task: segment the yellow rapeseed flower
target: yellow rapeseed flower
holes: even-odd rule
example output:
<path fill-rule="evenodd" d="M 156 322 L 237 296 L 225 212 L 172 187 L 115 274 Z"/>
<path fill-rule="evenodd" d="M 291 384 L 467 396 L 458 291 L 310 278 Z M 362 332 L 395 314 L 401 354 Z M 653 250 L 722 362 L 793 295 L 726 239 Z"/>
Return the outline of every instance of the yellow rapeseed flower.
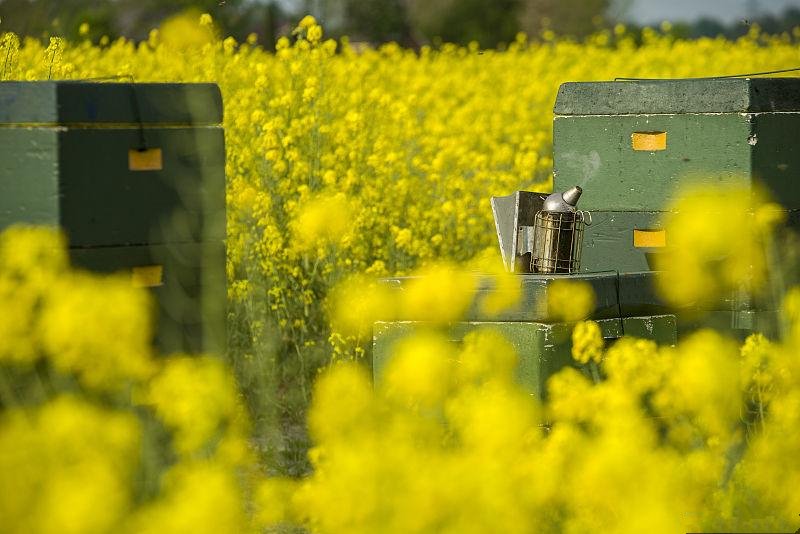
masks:
<path fill-rule="evenodd" d="M 475 298 L 476 277 L 452 264 L 441 263 L 417 271 L 414 278 L 407 283 L 400 300 L 400 314 L 402 318 L 441 324 L 461 319 Z"/>
<path fill-rule="evenodd" d="M 379 283 L 374 279 L 366 276 L 356 276 L 348 279 L 336 286 L 330 296 L 330 302 L 331 324 L 336 331 L 349 336 L 366 337 L 371 337 L 373 324 L 377 321 L 391 321 L 397 317 L 398 294 L 385 284 Z"/>
<path fill-rule="evenodd" d="M 316 43 L 320 41 L 323 35 L 323 31 L 321 26 L 315 24 L 308 27 L 307 30 L 306 36 L 309 41 L 313 43 Z"/>
<path fill-rule="evenodd" d="M 209 15 L 202 16 L 198 19 L 193 13 L 180 13 L 166 19 L 160 26 L 158 35 L 161 42 L 167 46 L 179 50 L 189 51 L 198 49 L 213 42 L 214 38 L 213 24 Z"/>
<path fill-rule="evenodd" d="M 703 330 L 683 339 L 673 354 L 675 364 L 666 378 L 665 387 L 655 395 L 654 400 L 663 414 L 673 418 L 682 414 L 690 417 L 691 424 L 704 436 L 728 437 L 734 430 L 734 423 L 740 415 L 741 387 L 738 351 L 735 343 L 710 330 Z"/>
<path fill-rule="evenodd" d="M 178 534 L 190 531 L 201 534 L 218 534 L 222 532 L 248 532 L 248 523 L 242 494 L 236 474 L 221 466 L 210 463 L 199 462 L 178 465 L 166 474 L 163 484 L 163 493 L 160 498 L 137 513 L 131 522 L 134 531 L 144 534 Z"/>
<path fill-rule="evenodd" d="M 227 430 L 234 430 L 243 423 L 245 416 L 239 403 L 235 381 L 221 360 L 212 357 L 173 356 L 166 361 L 162 370 L 152 379 L 142 400 L 152 407 L 167 427 L 175 432 L 174 442 L 178 453 L 190 456 L 209 444 Z"/>
<path fill-rule="evenodd" d="M 323 443 L 340 436 L 348 436 L 355 430 L 371 423 L 374 417 L 372 385 L 363 368 L 357 364 L 347 363 L 340 363 L 334 365 L 321 376 L 314 386 L 315 390 L 308 420 L 309 430 L 318 443 Z"/>
<path fill-rule="evenodd" d="M 15 226 L 0 234 L 0 301 L 4 311 L 0 316 L 0 362 L 6 361 L 30 364 L 43 355 L 39 338 L 35 334 L 42 304 L 54 283 L 65 273 L 68 265 L 63 235 L 51 229 L 21 226 Z"/>
<path fill-rule="evenodd" d="M 315 250 L 323 248 L 329 244 L 337 244 L 350 228 L 351 218 L 351 207 L 345 195 L 340 192 L 329 197 L 321 196 L 306 201 L 300 207 L 300 212 L 297 218 L 293 223 L 293 244 L 297 250 Z"/>
<path fill-rule="evenodd" d="M 454 366 L 455 354 L 455 347 L 447 338 L 437 334 L 424 332 L 417 335 L 407 337 L 400 341 L 383 375 L 381 386 L 389 397 L 411 405 L 426 407 L 436 406 L 446 398 L 456 378 Z"/>
<path fill-rule="evenodd" d="M 138 462 L 140 446 L 140 426 L 132 414 L 99 407 L 72 396 L 61 396 L 39 407 L 9 410 L 0 415 L 0 498 L 0 522 L 5 533 L 99 533 L 120 530 L 133 504 L 133 474 Z"/>
<path fill-rule="evenodd" d="M 311 15 L 307 15 L 302 18 L 298 24 L 298 28 L 308 29 L 316 24 L 316 19 Z"/>
<path fill-rule="evenodd" d="M 584 281 L 564 280 L 559 279 L 552 282 L 548 288 L 546 302 L 541 303 L 546 305 L 546 314 L 553 319 L 570 322 L 580 321 L 588 317 L 594 309 L 595 303 L 595 296 L 590 284 Z"/>
<path fill-rule="evenodd" d="M 465 336 L 461 350 L 456 362 L 456 370 L 458 378 L 462 381 L 467 383 L 475 381 L 496 380 L 510 380 L 513 376 L 514 370 L 518 360 L 516 352 L 513 347 L 504 336 L 488 326 L 486 329 L 471 332 Z"/>
<path fill-rule="evenodd" d="M 670 302 L 678 306 L 705 305 L 744 286 L 756 291 L 764 286 L 767 266 L 764 245 L 765 237 L 780 220 L 780 212 L 764 200 L 763 194 L 751 192 L 748 187 L 692 187 L 680 193 L 664 221 L 670 249 L 658 256 L 659 268 L 665 272 L 658 278 L 660 292 Z"/>
<path fill-rule="evenodd" d="M 101 279 L 80 272 L 64 277 L 53 283 L 41 312 L 39 330 L 44 350 L 57 369 L 78 375 L 86 386 L 102 389 L 114 388 L 131 381 L 147 379 L 155 368 L 151 358 L 153 327 L 150 316 L 152 301 L 146 292 L 131 285 L 129 277 L 121 275 Z"/>
<path fill-rule="evenodd" d="M 603 355 L 604 340 L 598 323 L 591 321 L 583 321 L 576 324 L 572 332 L 572 345 L 571 352 L 574 359 L 580 363 L 585 364 L 591 362 L 600 363 Z"/>

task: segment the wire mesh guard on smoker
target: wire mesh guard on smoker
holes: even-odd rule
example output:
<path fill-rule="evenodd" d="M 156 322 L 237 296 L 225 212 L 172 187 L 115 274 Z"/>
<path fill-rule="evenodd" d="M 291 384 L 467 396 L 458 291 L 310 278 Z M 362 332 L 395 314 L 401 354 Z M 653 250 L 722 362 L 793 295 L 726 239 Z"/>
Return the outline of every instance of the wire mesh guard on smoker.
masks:
<path fill-rule="evenodd" d="M 578 271 L 580 266 L 584 225 L 584 213 L 579 211 L 570 213 L 541 211 L 536 214 L 534 229 L 534 246 L 532 262 L 532 272 L 539 273 L 573 273 Z"/>
<path fill-rule="evenodd" d="M 581 257 L 584 226 L 584 213 L 575 209 L 583 190 L 578 185 L 562 193 L 553 193 L 545 199 L 542 208 L 535 216 L 533 234 L 532 273 L 573 273 L 579 270 Z"/>

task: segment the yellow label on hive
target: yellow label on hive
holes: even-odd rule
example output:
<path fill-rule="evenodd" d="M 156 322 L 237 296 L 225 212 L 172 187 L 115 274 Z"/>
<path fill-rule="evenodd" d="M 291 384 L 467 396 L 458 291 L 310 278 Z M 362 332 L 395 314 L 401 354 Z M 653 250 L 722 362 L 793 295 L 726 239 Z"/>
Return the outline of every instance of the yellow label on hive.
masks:
<path fill-rule="evenodd" d="M 634 247 L 639 248 L 660 248 L 666 246 L 666 234 L 665 230 L 644 230 L 634 229 L 633 236 Z"/>
<path fill-rule="evenodd" d="M 141 266 L 133 267 L 131 271 L 131 282 L 134 287 L 155 287 L 163 285 L 163 266 L 159 265 L 152 265 L 148 266 Z"/>
<path fill-rule="evenodd" d="M 635 132 L 631 135 L 632 141 L 632 148 L 636 151 L 657 151 L 666 150 L 667 135 L 666 132 Z"/>
<path fill-rule="evenodd" d="M 152 149 L 131 149 L 128 154 L 129 158 L 129 169 L 133 171 L 151 171 L 162 170 L 163 166 L 162 150 L 159 148 L 154 148 Z"/>

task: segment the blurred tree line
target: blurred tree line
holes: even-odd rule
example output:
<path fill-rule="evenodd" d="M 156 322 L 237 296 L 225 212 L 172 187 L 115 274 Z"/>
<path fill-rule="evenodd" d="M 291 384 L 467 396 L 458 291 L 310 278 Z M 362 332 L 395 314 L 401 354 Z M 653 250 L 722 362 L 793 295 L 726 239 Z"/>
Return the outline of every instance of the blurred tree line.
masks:
<path fill-rule="evenodd" d="M 142 40 L 166 18 L 187 10 L 210 13 L 223 33 L 242 40 L 251 33 L 256 33 L 261 43 L 270 47 L 280 35 L 287 35 L 302 15 L 312 13 L 322 23 L 328 36 L 349 35 L 353 41 L 379 42 L 394 41 L 411 47 L 441 41 L 465 44 L 475 40 L 484 48 L 512 41 L 519 30 L 536 37 L 548 29 L 556 34 L 580 38 L 624 19 L 632 0 L 105 0 L 0 0 L 0 30 L 40 37 L 59 35 L 71 38 L 84 37 L 95 40 L 104 35 Z M 723 36 L 734 38 L 747 32 L 751 24 L 757 24 L 767 33 L 780 33 L 800 25 L 800 9 L 790 9 L 780 17 L 768 15 L 726 26 L 717 21 L 705 19 L 692 24 L 674 24 L 672 32 L 680 37 Z M 82 23 L 88 23 L 88 35 L 78 35 Z"/>
<path fill-rule="evenodd" d="M 315 15 L 330 36 L 350 35 L 353 41 L 381 42 L 396 41 L 411 47 L 439 40 L 459 43 L 478 42 L 485 48 L 513 40 L 519 30 L 534 35 L 547 28 L 557 33 L 580 37 L 602 27 L 606 21 L 605 14 L 613 0 L 106 0 L 0 0 L 0 30 L 40 37 L 55 35 L 96 39 L 103 35 L 143 39 L 167 17 L 190 9 L 211 14 L 223 33 L 243 40 L 250 32 L 258 34 L 262 43 L 273 43 L 278 36 L 288 34 L 299 17 L 307 13 Z M 89 34 L 81 37 L 79 30 L 83 23 L 89 23 Z"/>
<path fill-rule="evenodd" d="M 71 38 L 86 37 L 95 40 L 104 35 L 113 38 L 123 36 L 137 40 L 146 39 L 151 29 L 156 28 L 168 17 L 188 11 L 211 14 L 223 33 L 243 39 L 253 31 L 268 42 L 274 42 L 282 25 L 289 24 L 290 13 L 285 12 L 277 2 L 245 0 L 0 0 L 0 32 L 9 31 L 36 37 L 45 37 L 55 35 Z M 89 35 L 80 35 L 80 28 L 83 23 L 88 23 Z"/>
<path fill-rule="evenodd" d="M 730 24 L 724 24 L 714 19 L 704 18 L 699 20 L 692 24 L 674 24 L 672 31 L 676 36 L 686 38 L 710 37 L 723 36 L 729 39 L 735 39 L 746 34 L 753 25 L 757 25 L 762 32 L 770 34 L 780 34 L 786 32 L 790 32 L 795 28 L 800 27 L 800 9 L 790 7 L 779 15 L 765 14 L 743 19 Z"/>

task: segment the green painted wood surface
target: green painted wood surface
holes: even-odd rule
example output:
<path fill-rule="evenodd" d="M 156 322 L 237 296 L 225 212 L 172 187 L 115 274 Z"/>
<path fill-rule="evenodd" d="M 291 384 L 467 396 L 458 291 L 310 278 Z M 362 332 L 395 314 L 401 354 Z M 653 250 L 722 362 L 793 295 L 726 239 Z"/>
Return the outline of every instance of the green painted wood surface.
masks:
<path fill-rule="evenodd" d="M 625 331 L 621 331 L 617 337 L 627 336 L 656 341 L 659 345 L 674 346 L 678 343 L 678 334 L 676 324 L 676 316 L 669 314 L 665 315 L 634 317 L 628 317 L 623 319 L 622 324 Z M 618 320 L 615 324 L 621 324 Z"/>
<path fill-rule="evenodd" d="M 19 124 L 24 123 L 53 124 L 58 122 L 57 98 L 56 93 L 57 85 L 52 82 L 2 82 L 0 86 L 0 124 Z"/>
<path fill-rule="evenodd" d="M 131 171 L 128 166 L 128 151 L 139 146 L 141 132 L 133 129 L 71 129 L 59 133 L 59 169 L 61 209 L 59 223 L 67 233 L 71 244 L 75 246 L 104 246 L 126 244 L 170 243 L 225 239 L 225 186 L 224 135 L 221 127 L 164 128 L 149 128 L 144 130 L 146 145 L 151 148 L 161 148 L 163 156 L 163 169 L 156 171 Z"/>
<path fill-rule="evenodd" d="M 189 242 L 225 239 L 225 221 L 224 134 L 221 127 L 146 129 L 147 146 L 162 148 L 164 169 L 157 171 L 131 171 L 128 166 L 128 150 L 139 146 L 141 134 L 138 130 L 126 129 L 105 130 L 48 128 L 0 129 L 0 186 L 0 229 L 15 223 L 58 225 L 64 229 L 72 246 L 82 247 L 133 244 Z"/>
<path fill-rule="evenodd" d="M 219 89 L 213 84 L 108 84 L 64 82 L 13 82 L 0 84 L 0 229 L 19 222 L 58 225 L 65 230 L 72 246 L 85 247 L 133 244 L 191 242 L 225 239 L 225 150 L 223 129 L 218 124 L 222 117 Z M 159 170 L 136 171 L 129 168 L 129 151 L 143 148 L 161 149 L 164 166 Z M 127 96 L 137 94 L 134 102 Z M 194 116 L 193 107 L 201 110 Z"/>
<path fill-rule="evenodd" d="M 58 191 L 58 129 L 6 129 L 0 128 L 0 229 L 15 223 L 42 224 L 58 224 L 60 207 Z"/>
<path fill-rule="evenodd" d="M 800 192 L 800 139 L 800 113 L 763 113 L 752 116 L 754 133 L 752 151 L 752 177 L 766 187 L 767 191 L 774 199 L 790 209 L 798 208 Z"/>
<path fill-rule="evenodd" d="M 668 209 L 679 186 L 687 183 L 717 185 L 747 185 L 751 183 L 751 153 L 753 148 L 748 141 L 753 132 L 750 118 L 737 114 L 695 115 L 557 116 L 554 121 L 554 190 L 564 190 L 577 184 L 585 188 L 579 208 L 591 211 L 659 211 Z M 637 151 L 632 148 L 631 135 L 635 132 L 648 132 L 667 131 L 667 149 L 659 152 Z M 797 194 L 785 200 L 800 208 L 800 187 Z"/>
<path fill-rule="evenodd" d="M 592 211 L 662 211 L 668 209 L 681 185 L 690 184 L 763 186 L 789 210 L 800 209 L 800 188 L 792 176 L 800 167 L 800 153 L 797 149 L 796 132 L 800 131 L 800 78 L 763 79 L 683 80 L 656 82 L 580 82 L 561 85 L 555 107 L 554 130 L 554 189 L 564 190 L 576 184 L 585 188 L 580 208 Z M 633 150 L 630 136 L 636 132 L 666 132 L 666 150 Z"/>
<path fill-rule="evenodd" d="M 665 212 L 615 212 L 591 211 L 592 224 L 585 227 L 582 253 L 581 270 L 587 275 L 602 271 L 618 270 L 626 275 L 633 275 L 640 271 L 654 271 L 659 269 L 658 257 L 667 252 L 670 245 L 670 233 L 666 233 L 667 247 L 642 247 L 638 248 L 634 246 L 634 230 L 664 230 L 663 219 Z M 800 210 L 791 210 L 786 212 L 786 228 L 800 229 Z M 621 288 L 625 290 L 625 283 Z"/>
<path fill-rule="evenodd" d="M 37 82 L 3 82 L 0 86 L 0 124 L 57 124 L 61 125 L 82 124 L 141 124 L 220 125 L 223 117 L 221 93 L 217 85 L 205 83 L 194 84 L 158 83 L 98 83 L 71 81 L 41 81 Z"/>
<path fill-rule="evenodd" d="M 581 271 L 588 272 L 617 270 L 623 273 L 654 270 L 653 255 L 658 254 L 661 249 L 641 248 L 634 247 L 633 236 L 634 230 L 654 230 L 663 229 L 661 212 L 591 211 L 592 224 L 585 226 L 581 263 Z"/>
<path fill-rule="evenodd" d="M 554 108 L 555 115 L 605 115 L 638 114 L 735 113 L 781 111 L 800 111 L 800 78 L 738 78 L 726 79 L 650 81 L 596 82 L 573 82 L 562 84 L 559 90 Z"/>
<path fill-rule="evenodd" d="M 451 325 L 448 333 L 453 343 L 460 344 L 467 334 L 474 331 L 491 330 L 504 336 L 514 348 L 518 357 L 518 364 L 515 370 L 515 380 L 526 390 L 540 399 L 544 399 L 547 379 L 563 368 L 576 365 L 571 356 L 571 330 L 573 325 L 568 323 L 510 322 L 459 322 Z M 598 320 L 603 336 L 610 342 L 625 334 L 653 340 L 663 345 L 674 345 L 676 341 L 676 328 L 675 317 L 670 315 L 653 316 Z M 412 322 L 378 322 L 374 326 L 373 360 L 372 364 L 374 381 L 379 382 L 392 356 L 397 343 L 417 330 L 424 323 Z"/>
<path fill-rule="evenodd" d="M 742 342 L 750 335 L 754 333 L 760 333 L 771 339 L 778 339 L 780 314 L 776 311 L 762 310 L 725 310 L 703 311 L 688 310 L 677 314 L 677 329 L 679 338 L 683 338 L 702 329 L 712 329 L 738 341 Z"/>
<path fill-rule="evenodd" d="M 225 247 L 222 242 L 212 243 L 188 243 L 161 245 L 70 249 L 70 256 L 74 266 L 102 273 L 119 273 L 128 277 L 133 267 L 159 265 L 163 266 L 163 284 L 148 289 L 157 300 L 157 329 L 156 344 L 163 354 L 180 351 L 189 353 L 208 352 L 223 353 L 226 345 L 226 310 Z"/>

